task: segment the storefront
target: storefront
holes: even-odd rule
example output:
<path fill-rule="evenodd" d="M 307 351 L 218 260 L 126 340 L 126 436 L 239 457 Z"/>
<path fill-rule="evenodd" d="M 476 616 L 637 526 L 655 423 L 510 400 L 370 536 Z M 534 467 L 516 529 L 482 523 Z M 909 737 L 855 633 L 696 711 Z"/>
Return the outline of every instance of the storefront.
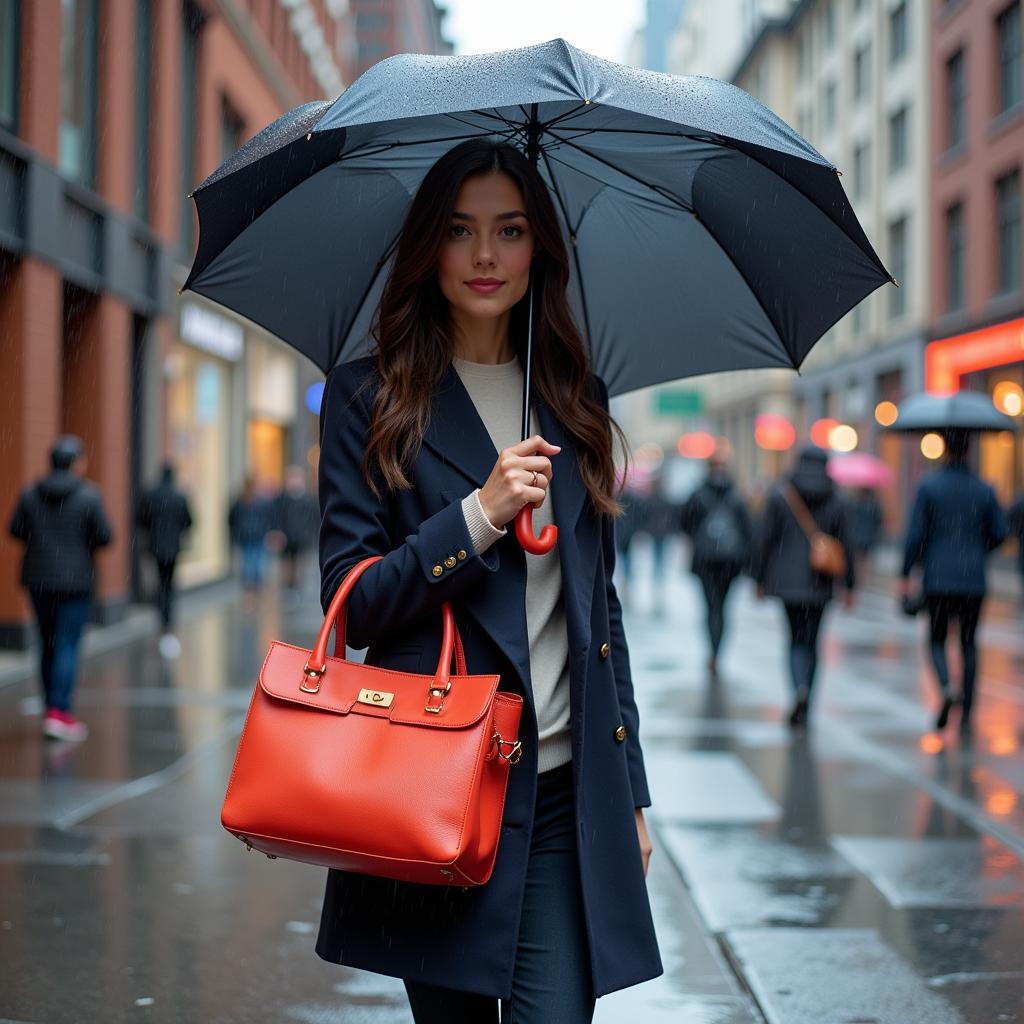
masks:
<path fill-rule="evenodd" d="M 927 347 L 925 361 L 927 390 L 937 393 L 946 393 L 967 389 L 988 394 L 999 409 L 1024 424 L 1024 318 L 1019 318 L 960 335 L 934 341 Z M 983 435 L 979 445 L 979 468 L 981 475 L 993 485 L 1001 502 L 1005 505 L 1024 487 L 1024 441 L 1019 434 L 1009 432 Z"/>
<path fill-rule="evenodd" d="M 295 354 L 278 342 L 249 334 L 246 350 L 247 411 L 247 472 L 256 480 L 258 489 L 266 493 L 279 490 L 283 484 L 285 467 L 293 460 L 293 431 L 297 409 L 297 370 Z"/>
<path fill-rule="evenodd" d="M 231 452 L 231 427 L 236 406 L 235 384 L 244 350 L 245 331 L 241 324 L 195 302 L 183 302 L 180 307 L 179 338 L 173 341 L 164 363 L 169 451 L 176 468 L 178 484 L 188 495 L 193 510 L 194 528 L 187 534 L 178 565 L 178 583 L 185 588 L 221 578 L 230 572 L 230 550 L 227 521 L 232 475 Z"/>

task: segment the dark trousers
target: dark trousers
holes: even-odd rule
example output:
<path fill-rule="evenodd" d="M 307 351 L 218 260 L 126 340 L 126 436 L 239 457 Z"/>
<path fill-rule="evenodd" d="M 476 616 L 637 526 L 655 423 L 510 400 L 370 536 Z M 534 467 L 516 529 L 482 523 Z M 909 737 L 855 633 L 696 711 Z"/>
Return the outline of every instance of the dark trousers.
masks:
<path fill-rule="evenodd" d="M 729 569 L 718 571 L 709 568 L 698 573 L 704 594 L 707 611 L 706 625 L 712 656 L 716 656 L 720 648 L 724 630 L 724 607 L 728 593 L 737 573 Z"/>
<path fill-rule="evenodd" d="M 511 1001 L 497 999 L 418 983 L 405 982 L 415 1024 L 496 1024 L 500 1017 L 501 1024 L 586 1024 L 593 1019 L 594 1003 L 585 923 L 579 882 L 572 783 L 572 762 L 539 775 L 537 801 L 513 980 Z"/>
<path fill-rule="evenodd" d="M 176 564 L 176 559 L 168 561 L 160 560 L 156 561 L 158 576 L 157 602 L 162 626 L 164 632 L 169 631 L 171 624 L 173 600 L 173 580 Z"/>
<path fill-rule="evenodd" d="M 797 697 L 809 700 L 816 674 L 818 655 L 818 640 L 825 604 L 788 603 L 784 605 L 790 628 L 790 665 L 793 687 Z"/>
<path fill-rule="evenodd" d="M 46 707 L 70 713 L 76 673 L 80 639 L 90 615 L 92 601 L 89 595 L 75 596 L 61 595 L 44 591 L 29 591 L 35 611 L 41 640 L 40 672 Z"/>
<path fill-rule="evenodd" d="M 977 663 L 976 634 L 983 598 L 971 595 L 926 595 L 926 602 L 930 625 L 929 650 L 942 695 L 947 696 L 951 687 L 945 649 L 950 618 L 955 617 L 958 621 L 963 668 L 961 716 L 964 720 L 969 716 L 973 700 Z"/>

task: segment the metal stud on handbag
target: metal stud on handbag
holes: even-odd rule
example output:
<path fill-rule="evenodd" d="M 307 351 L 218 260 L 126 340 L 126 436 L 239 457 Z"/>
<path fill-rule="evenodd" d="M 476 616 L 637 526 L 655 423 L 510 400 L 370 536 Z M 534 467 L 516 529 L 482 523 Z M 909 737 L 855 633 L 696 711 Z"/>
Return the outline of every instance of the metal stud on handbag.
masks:
<path fill-rule="evenodd" d="M 461 641 L 449 603 L 442 606 L 443 634 L 439 664 L 431 677 L 360 664 L 325 655 L 331 630 L 337 627 L 336 650 L 345 652 L 345 603 L 360 575 L 381 556 L 364 559 L 348 573 L 331 602 L 312 651 L 277 641 L 272 642 L 253 694 L 222 809 L 221 824 L 250 848 L 272 856 L 412 882 L 466 886 L 486 883 L 494 866 L 510 766 L 518 762 L 522 749 L 518 737 L 522 697 L 498 691 L 499 675 L 468 675 Z"/>

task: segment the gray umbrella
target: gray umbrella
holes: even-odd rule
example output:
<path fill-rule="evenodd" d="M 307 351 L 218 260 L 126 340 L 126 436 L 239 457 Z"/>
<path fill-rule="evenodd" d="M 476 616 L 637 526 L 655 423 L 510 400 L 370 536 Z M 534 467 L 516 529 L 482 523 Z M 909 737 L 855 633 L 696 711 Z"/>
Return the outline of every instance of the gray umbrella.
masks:
<path fill-rule="evenodd" d="M 919 432 L 959 430 L 976 431 L 1002 431 L 1019 429 L 1016 421 L 996 408 L 989 396 L 976 392 L 960 391 L 949 395 L 938 395 L 922 393 L 909 397 L 900 404 L 896 421 L 889 429 L 894 431 Z"/>
<path fill-rule="evenodd" d="M 594 368 L 614 394 L 686 376 L 730 369 L 799 366 L 816 340 L 845 313 L 891 277 L 873 250 L 847 200 L 834 167 L 776 115 L 738 88 L 715 79 L 654 73 L 599 59 L 558 39 L 537 46 L 477 56 L 398 55 L 371 67 L 333 103 L 306 104 L 272 123 L 194 190 L 201 229 L 197 254 L 185 287 L 235 310 L 308 355 L 323 370 L 366 353 L 370 324 L 407 209 L 425 173 L 448 149 L 471 137 L 506 141 L 519 146 L 536 165 L 555 201 L 572 261 L 571 302 L 589 345 Z M 523 421 L 527 437 L 530 374 L 528 338 Z"/>

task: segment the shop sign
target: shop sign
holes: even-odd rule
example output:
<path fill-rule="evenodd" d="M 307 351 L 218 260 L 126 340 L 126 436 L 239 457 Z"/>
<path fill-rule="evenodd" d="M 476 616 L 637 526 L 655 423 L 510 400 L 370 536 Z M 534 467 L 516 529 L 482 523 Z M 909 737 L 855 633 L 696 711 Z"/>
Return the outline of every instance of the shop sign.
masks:
<path fill-rule="evenodd" d="M 959 390 L 961 377 L 972 372 L 1024 361 L 1024 317 L 976 331 L 935 341 L 926 346 L 925 367 L 926 389 L 933 393 L 951 393 Z"/>
<path fill-rule="evenodd" d="M 662 416 L 697 415 L 701 413 L 703 405 L 701 392 L 690 389 L 673 389 L 656 391 L 656 404 L 655 411 L 657 415 Z"/>
<path fill-rule="evenodd" d="M 194 347 L 229 361 L 236 361 L 241 358 L 244 345 L 244 330 L 240 324 L 194 303 L 186 303 L 182 305 L 180 328 L 181 339 Z"/>

